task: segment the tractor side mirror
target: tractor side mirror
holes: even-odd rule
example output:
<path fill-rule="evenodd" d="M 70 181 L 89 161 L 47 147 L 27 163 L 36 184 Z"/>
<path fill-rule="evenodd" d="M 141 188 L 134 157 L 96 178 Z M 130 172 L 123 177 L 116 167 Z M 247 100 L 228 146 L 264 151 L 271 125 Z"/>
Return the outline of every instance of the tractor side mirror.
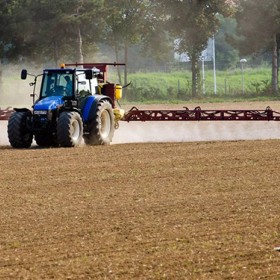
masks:
<path fill-rule="evenodd" d="M 90 80 L 94 77 L 93 76 L 92 70 L 85 70 L 85 73 L 86 79 Z"/>
<path fill-rule="evenodd" d="M 21 79 L 24 80 L 26 79 L 27 75 L 27 70 L 25 69 L 24 68 L 21 72 Z"/>

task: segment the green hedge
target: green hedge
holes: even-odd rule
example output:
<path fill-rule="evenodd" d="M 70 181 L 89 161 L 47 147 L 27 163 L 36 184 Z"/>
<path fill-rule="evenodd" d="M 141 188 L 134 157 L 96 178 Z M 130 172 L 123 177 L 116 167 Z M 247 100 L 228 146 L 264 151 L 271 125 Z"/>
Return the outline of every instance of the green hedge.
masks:
<path fill-rule="evenodd" d="M 217 92 L 215 96 L 214 92 L 214 86 L 213 71 L 209 70 L 205 72 L 205 95 L 202 91 L 197 98 L 206 99 L 258 99 L 264 97 L 271 97 L 271 91 L 270 83 L 271 79 L 271 69 L 264 67 L 265 68 L 251 69 L 245 69 L 244 74 L 244 94 L 242 90 L 242 74 L 240 69 L 236 69 L 229 71 L 216 71 Z M 132 83 L 130 87 L 124 92 L 124 99 L 129 102 L 142 102 L 159 101 L 190 100 L 192 99 L 191 90 L 191 74 L 190 70 L 185 72 L 159 73 L 137 73 L 129 75 L 129 79 Z"/>

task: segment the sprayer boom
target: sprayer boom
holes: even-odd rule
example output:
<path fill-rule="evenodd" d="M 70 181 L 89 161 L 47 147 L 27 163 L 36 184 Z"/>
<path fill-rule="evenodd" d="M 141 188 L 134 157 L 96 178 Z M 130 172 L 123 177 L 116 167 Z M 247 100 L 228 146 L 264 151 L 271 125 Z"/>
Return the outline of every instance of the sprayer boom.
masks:
<path fill-rule="evenodd" d="M 10 107 L 9 107 L 5 109 L 1 109 L 0 107 L 0 120 L 8 120 L 12 113 L 14 112 L 12 108 Z"/>
<path fill-rule="evenodd" d="M 186 106 L 184 110 L 140 110 L 134 107 L 127 112 L 122 120 L 127 122 L 134 121 L 280 121 L 280 113 L 272 110 L 269 106 L 264 110 L 203 110 L 199 107 L 197 107 L 193 110 L 189 110 Z"/>

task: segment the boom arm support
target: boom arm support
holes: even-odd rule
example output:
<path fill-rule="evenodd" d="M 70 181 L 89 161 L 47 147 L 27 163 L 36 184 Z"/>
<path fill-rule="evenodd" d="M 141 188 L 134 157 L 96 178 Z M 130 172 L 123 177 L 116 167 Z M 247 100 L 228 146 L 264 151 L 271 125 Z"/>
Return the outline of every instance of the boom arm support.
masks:
<path fill-rule="evenodd" d="M 75 63 L 65 64 L 65 66 L 71 66 L 78 67 L 78 66 L 82 67 L 86 69 L 91 69 L 94 67 L 95 67 L 100 70 L 101 74 L 102 74 L 101 77 L 100 82 L 104 83 L 105 81 L 106 83 L 107 79 L 108 66 L 115 66 L 113 67 L 120 66 L 125 66 L 125 64 L 123 63 L 119 63 L 113 62 L 115 63 Z"/>

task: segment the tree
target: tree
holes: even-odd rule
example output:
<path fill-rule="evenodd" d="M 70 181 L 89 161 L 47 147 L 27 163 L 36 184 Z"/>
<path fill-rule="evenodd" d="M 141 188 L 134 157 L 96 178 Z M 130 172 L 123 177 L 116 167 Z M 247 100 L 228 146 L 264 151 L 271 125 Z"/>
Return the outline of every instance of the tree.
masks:
<path fill-rule="evenodd" d="M 159 0 L 159 4 L 162 4 L 165 8 L 167 28 L 175 38 L 179 39 L 175 49 L 180 53 L 187 52 L 192 64 L 192 96 L 197 97 L 200 92 L 200 71 L 198 62 L 202 51 L 206 48 L 208 40 L 217 30 L 219 26 L 219 21 L 217 15 L 218 13 L 224 15 L 229 15 L 231 9 L 231 5 L 229 5 L 228 1 L 210 0 Z M 162 5 L 158 8 L 162 9 Z"/>
<path fill-rule="evenodd" d="M 235 67 L 237 63 L 239 60 L 239 55 L 238 50 L 233 47 L 228 41 L 228 37 L 236 36 L 236 26 L 237 24 L 235 19 L 233 18 L 223 18 L 225 17 L 219 15 L 218 17 L 220 22 L 220 27 L 215 37 L 216 60 L 220 63 L 217 66 L 218 69 L 224 70 L 233 67 Z"/>
<path fill-rule="evenodd" d="M 83 63 L 83 50 L 85 47 L 83 44 L 94 46 L 100 39 L 100 35 L 102 31 L 99 26 L 102 24 L 103 17 L 99 16 L 95 16 L 101 13 L 103 6 L 103 1 L 97 0 L 66 0 L 62 1 L 42 0 L 33 0 L 30 5 L 32 20 L 36 24 L 37 32 L 33 33 L 32 41 L 36 50 L 36 54 L 39 59 L 44 57 L 48 60 L 50 59 L 58 63 L 59 59 L 65 58 L 73 62 Z"/>
<path fill-rule="evenodd" d="M 127 74 L 127 67 L 129 63 L 129 47 L 135 44 L 140 43 L 144 28 L 145 23 L 145 19 L 147 12 L 147 6 L 149 5 L 149 1 L 133 0 L 105 0 L 105 9 L 107 12 L 106 19 L 105 34 L 106 42 L 114 48 L 116 60 L 119 61 L 120 57 L 120 51 L 123 50 L 124 63 L 126 64 L 124 78 L 124 83 L 127 84 L 128 83 Z M 119 72 L 119 79 L 121 82 L 121 77 Z"/>
<path fill-rule="evenodd" d="M 9 60 L 9 61 L 18 59 L 26 49 L 31 47 L 28 34 L 24 31 L 32 28 L 32 24 L 28 16 L 28 10 L 24 8 L 26 3 L 28 6 L 28 1 L 22 0 L 12 0 L 8 1 L 2 0 L 0 2 L 0 22 L 1 26 L 0 35 L 0 55 L 1 61 Z"/>
<path fill-rule="evenodd" d="M 164 23 L 166 16 L 162 11 L 158 5 L 157 1 L 153 0 L 149 0 L 151 1 L 147 1 L 143 27 L 141 37 L 141 45 L 143 56 L 149 57 L 149 61 L 150 60 L 158 62 L 166 61 L 170 59 L 170 53 L 173 49 L 173 44 L 171 44 L 171 39 L 168 33 L 165 28 Z"/>
<path fill-rule="evenodd" d="M 1 26 L 0 33 L 0 64 L 6 63 L 10 61 L 18 60 L 21 56 L 25 49 L 30 47 L 30 46 L 27 40 L 27 36 L 23 32 L 24 29 L 33 28 L 27 16 L 28 14 L 24 8 L 24 4 L 28 1 L 20 0 L 9 0 L 11 1 L 4 0 L 0 0 L 0 22 Z M 0 93 L 2 93 L 2 67 L 0 67 Z"/>
<path fill-rule="evenodd" d="M 89 48 L 94 49 L 98 41 L 101 37 L 102 29 L 103 17 L 99 16 L 103 7 L 103 0 L 66 0 L 62 1 L 44 0 L 12 0 L 8 1 L 0 0 L 0 21 L 3 27 L 0 32 L 0 55 L 10 60 L 20 57 L 40 62 L 55 62 L 56 64 L 62 59 L 66 59 L 72 62 L 83 62 L 83 50 Z"/>
<path fill-rule="evenodd" d="M 271 83 L 274 94 L 278 94 L 279 90 L 278 81 L 279 55 L 280 41 L 280 2 L 277 0 L 269 0 L 265 1 L 259 0 L 240 0 L 240 4 L 238 12 L 236 16 L 237 22 L 237 28 L 238 34 L 242 36 L 243 40 L 235 40 L 235 44 L 239 49 L 242 55 L 247 55 L 257 53 L 267 49 L 271 53 L 272 61 L 272 79 Z"/>

